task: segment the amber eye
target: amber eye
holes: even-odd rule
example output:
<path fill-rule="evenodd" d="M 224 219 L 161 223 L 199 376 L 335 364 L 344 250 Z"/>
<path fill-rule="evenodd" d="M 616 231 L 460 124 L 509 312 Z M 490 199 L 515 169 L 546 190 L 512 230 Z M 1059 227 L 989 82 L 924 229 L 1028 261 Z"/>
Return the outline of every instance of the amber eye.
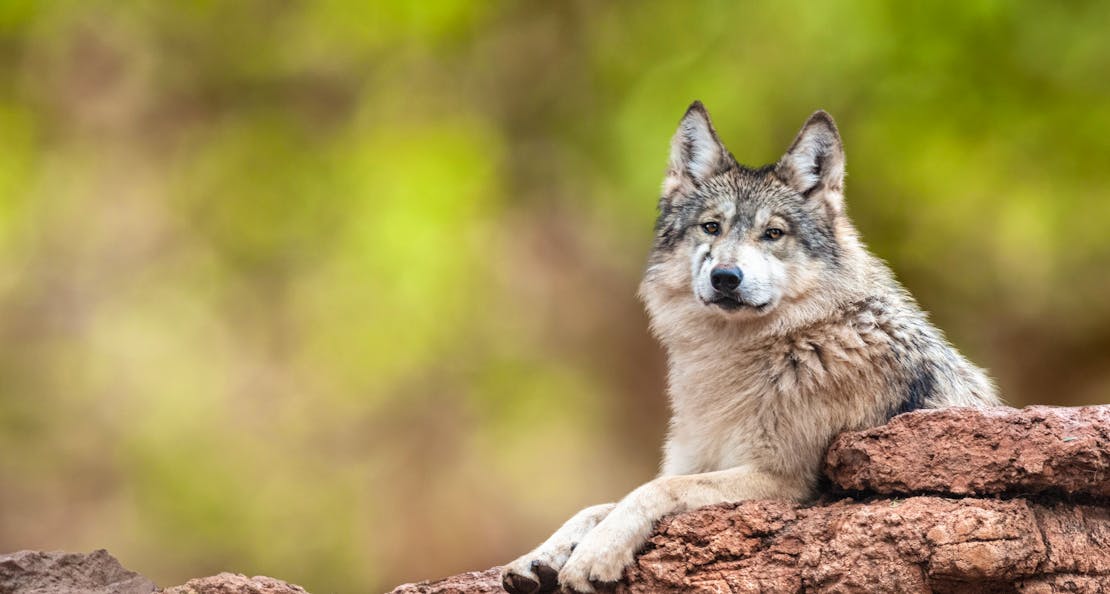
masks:
<path fill-rule="evenodd" d="M 767 228 L 763 236 L 766 240 L 775 241 L 781 238 L 784 234 L 783 230 L 776 228 Z"/>
<path fill-rule="evenodd" d="M 711 222 L 702 223 L 701 227 L 707 234 L 715 236 L 720 233 L 720 224 L 716 222 L 711 221 Z"/>

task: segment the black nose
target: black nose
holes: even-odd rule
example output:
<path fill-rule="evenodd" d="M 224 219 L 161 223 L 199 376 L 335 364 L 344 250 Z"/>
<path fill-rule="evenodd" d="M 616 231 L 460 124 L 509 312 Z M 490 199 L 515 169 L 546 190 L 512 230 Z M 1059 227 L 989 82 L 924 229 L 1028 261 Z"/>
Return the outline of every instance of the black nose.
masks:
<path fill-rule="evenodd" d="M 743 277 L 742 271 L 737 267 L 717 267 L 712 270 L 710 280 L 714 289 L 721 292 L 728 292 L 733 291 L 738 288 L 742 281 Z"/>

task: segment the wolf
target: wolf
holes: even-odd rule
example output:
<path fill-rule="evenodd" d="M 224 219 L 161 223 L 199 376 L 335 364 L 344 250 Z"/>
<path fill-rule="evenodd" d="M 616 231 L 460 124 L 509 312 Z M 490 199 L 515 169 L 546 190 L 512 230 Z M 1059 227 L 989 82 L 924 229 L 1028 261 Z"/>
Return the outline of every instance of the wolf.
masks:
<path fill-rule="evenodd" d="M 651 252 L 639 293 L 649 315 L 652 332 L 665 348 L 669 363 L 668 388 L 672 413 L 660 475 L 617 502 L 591 506 L 577 513 L 540 546 L 504 567 L 503 588 L 513 594 L 547 593 L 558 588 L 591 593 L 596 585 L 618 581 L 661 516 L 713 504 L 759 498 L 806 501 L 816 494 L 823 453 L 837 433 L 880 425 L 895 415 L 921 408 L 994 405 L 1000 402 L 989 376 L 955 351 L 886 266 L 866 249 L 846 212 L 844 196 L 845 156 L 838 128 L 829 114 L 818 110 L 806 122 L 781 160 L 756 169 L 739 164 L 722 143 L 703 104 L 696 101 L 687 109 L 672 140 Z"/>

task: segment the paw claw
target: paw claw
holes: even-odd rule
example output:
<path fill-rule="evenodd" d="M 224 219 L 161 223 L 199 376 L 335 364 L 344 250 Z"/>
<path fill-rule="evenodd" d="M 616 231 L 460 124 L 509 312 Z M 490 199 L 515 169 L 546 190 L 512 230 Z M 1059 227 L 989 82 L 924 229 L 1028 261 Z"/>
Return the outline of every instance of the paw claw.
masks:
<path fill-rule="evenodd" d="M 590 583 L 594 590 L 596 592 L 600 594 L 608 594 L 616 591 L 617 581 L 606 581 L 592 580 L 591 578 Z"/>
<path fill-rule="evenodd" d="M 538 560 L 531 561 L 531 568 L 533 572 L 540 580 L 538 594 L 546 594 L 554 591 L 558 589 L 558 572 L 550 566 Z"/>
<path fill-rule="evenodd" d="M 503 577 L 502 585 L 505 590 L 511 594 L 533 594 L 539 589 L 540 584 L 534 580 L 526 576 L 511 572 L 506 572 Z"/>

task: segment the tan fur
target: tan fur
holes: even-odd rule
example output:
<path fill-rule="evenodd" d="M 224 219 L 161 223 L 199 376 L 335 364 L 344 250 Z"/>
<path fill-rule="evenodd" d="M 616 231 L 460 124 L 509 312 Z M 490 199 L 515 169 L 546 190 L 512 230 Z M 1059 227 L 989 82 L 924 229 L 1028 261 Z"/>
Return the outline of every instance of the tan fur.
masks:
<path fill-rule="evenodd" d="M 814 114 L 775 169 L 750 170 L 737 165 L 718 139 L 705 110 L 695 103 L 684 118 L 674 141 L 661 205 L 660 234 L 640 292 L 651 318 L 651 328 L 667 350 L 672 417 L 660 477 L 636 489 L 618 503 L 586 508 L 537 549 L 505 567 L 505 587 L 514 593 L 553 589 L 553 570 L 562 586 L 581 592 L 593 591 L 593 583 L 616 581 L 662 516 L 715 503 L 760 498 L 804 500 L 813 496 L 824 451 L 836 433 L 883 424 L 901 406 L 977 406 L 999 402 L 989 378 L 952 349 L 882 262 L 867 252 L 843 209 L 844 160 L 838 132 L 826 113 Z M 736 298 L 769 302 L 765 309 L 754 302 L 730 311 L 705 302 L 716 293 L 707 280 L 711 267 L 738 263 L 749 272 L 744 281 L 756 287 Z M 789 221 L 818 220 L 829 226 L 829 255 L 803 249 L 803 237 L 788 237 L 774 242 L 759 238 L 766 226 L 786 226 Z M 704 217 L 737 223 L 717 237 L 699 235 L 696 226 Z M 666 235 L 679 229 L 681 241 Z M 742 218 L 738 206 L 750 207 Z"/>

